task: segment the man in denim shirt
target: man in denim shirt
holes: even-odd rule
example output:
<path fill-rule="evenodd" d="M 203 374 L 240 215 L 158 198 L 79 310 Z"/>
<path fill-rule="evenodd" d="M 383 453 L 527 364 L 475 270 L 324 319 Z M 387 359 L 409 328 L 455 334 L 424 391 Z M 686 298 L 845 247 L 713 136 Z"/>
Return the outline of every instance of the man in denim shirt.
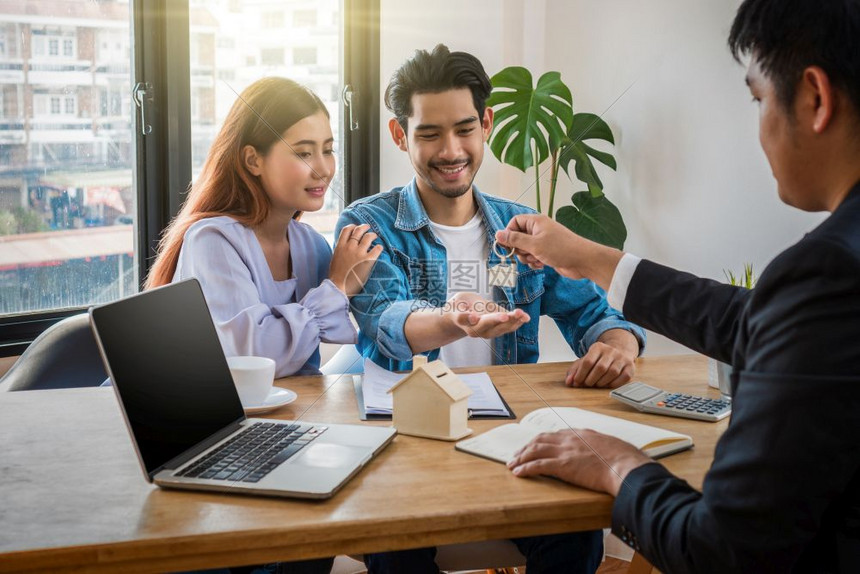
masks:
<path fill-rule="evenodd" d="M 385 94 L 386 105 L 395 115 L 388 124 L 395 144 L 408 154 L 417 176 L 408 185 L 355 202 L 341 214 L 336 235 L 346 224 L 369 224 L 384 248 L 362 292 L 350 302 L 360 329 L 358 347 L 364 356 L 391 370 L 410 370 L 413 354 L 426 354 L 430 360 L 440 358 L 452 367 L 494 364 L 535 363 L 538 359 L 538 325 L 541 314 L 553 317 L 568 343 L 581 358 L 572 364 L 565 383 L 574 386 L 614 387 L 631 380 L 635 360 L 644 345 L 644 332 L 607 304 L 604 292 L 591 281 L 565 279 L 549 266 L 535 271 L 509 258 L 508 263 L 518 265 L 516 287 L 489 286 L 487 269 L 501 262 L 492 247 L 496 231 L 503 229 L 513 216 L 534 211 L 517 203 L 480 193 L 472 182 L 482 162 L 484 145 L 492 129 L 492 110 L 484 105 L 491 90 L 489 79 L 477 58 L 439 45 L 430 53 L 421 50 L 395 72 Z M 594 572 L 600 561 L 602 542 L 600 531 L 514 539 L 526 557 L 529 574 L 557 572 Z M 436 572 L 433 548 L 365 556 L 370 572 Z"/>

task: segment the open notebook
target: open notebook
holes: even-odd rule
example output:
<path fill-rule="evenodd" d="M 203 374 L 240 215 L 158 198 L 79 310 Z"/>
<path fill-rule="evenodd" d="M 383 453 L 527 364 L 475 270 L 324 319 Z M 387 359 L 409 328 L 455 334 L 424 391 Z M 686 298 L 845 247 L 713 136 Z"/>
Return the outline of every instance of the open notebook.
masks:
<path fill-rule="evenodd" d="M 656 458 L 687 449 L 693 446 L 692 437 L 658 428 L 633 422 L 572 407 L 548 407 L 536 410 L 523 417 L 520 423 L 502 425 L 480 435 L 457 443 L 455 449 L 499 462 L 506 463 L 512 459 L 515 453 L 542 432 L 550 432 L 572 428 L 590 429 L 619 438 L 641 449 L 646 455 Z"/>

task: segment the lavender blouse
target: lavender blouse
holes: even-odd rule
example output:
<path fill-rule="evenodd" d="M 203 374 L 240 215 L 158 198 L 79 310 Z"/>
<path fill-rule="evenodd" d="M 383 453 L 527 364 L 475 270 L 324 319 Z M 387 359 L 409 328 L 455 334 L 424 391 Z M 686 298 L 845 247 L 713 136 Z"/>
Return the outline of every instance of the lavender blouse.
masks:
<path fill-rule="evenodd" d="M 260 245 L 252 230 L 226 215 L 198 221 L 185 234 L 173 282 L 195 277 L 200 283 L 226 355 L 255 355 L 269 357 L 276 361 L 276 376 L 319 373 L 319 342 L 354 344 L 358 335 L 350 320 L 348 299 L 327 277 L 332 251 L 325 239 L 308 225 L 292 220 L 288 228 L 294 278 L 280 281 L 274 280 Z"/>

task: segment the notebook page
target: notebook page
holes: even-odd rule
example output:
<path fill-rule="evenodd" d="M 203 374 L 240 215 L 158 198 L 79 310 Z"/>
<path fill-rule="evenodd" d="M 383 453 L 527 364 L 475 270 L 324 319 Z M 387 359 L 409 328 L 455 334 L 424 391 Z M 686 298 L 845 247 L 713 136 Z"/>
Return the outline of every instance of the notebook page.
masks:
<path fill-rule="evenodd" d="M 543 431 L 535 427 L 515 423 L 503 425 L 477 436 L 460 441 L 455 445 L 455 449 L 506 464 L 513 459 L 515 453 Z"/>
<path fill-rule="evenodd" d="M 557 407 L 552 409 L 548 408 L 539 409 L 530 413 L 524 417 L 521 424 L 549 431 L 560 430 L 571 428 L 590 429 L 619 438 L 641 449 L 645 449 L 657 443 L 668 441 L 690 440 L 688 436 L 663 429 L 593 412 L 572 407 Z"/>

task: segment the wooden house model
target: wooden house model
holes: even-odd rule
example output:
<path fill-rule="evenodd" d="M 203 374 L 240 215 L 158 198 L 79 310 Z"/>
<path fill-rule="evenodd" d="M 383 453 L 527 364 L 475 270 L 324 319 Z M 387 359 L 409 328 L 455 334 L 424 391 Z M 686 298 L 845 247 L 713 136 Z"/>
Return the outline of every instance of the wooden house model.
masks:
<path fill-rule="evenodd" d="M 393 424 L 398 433 L 434 439 L 454 441 L 469 435 L 473 431 L 467 427 L 468 412 L 467 399 L 472 393 L 470 388 L 440 360 L 428 363 L 425 357 L 417 356 L 413 358 L 413 371 L 389 389 L 393 400 Z"/>

